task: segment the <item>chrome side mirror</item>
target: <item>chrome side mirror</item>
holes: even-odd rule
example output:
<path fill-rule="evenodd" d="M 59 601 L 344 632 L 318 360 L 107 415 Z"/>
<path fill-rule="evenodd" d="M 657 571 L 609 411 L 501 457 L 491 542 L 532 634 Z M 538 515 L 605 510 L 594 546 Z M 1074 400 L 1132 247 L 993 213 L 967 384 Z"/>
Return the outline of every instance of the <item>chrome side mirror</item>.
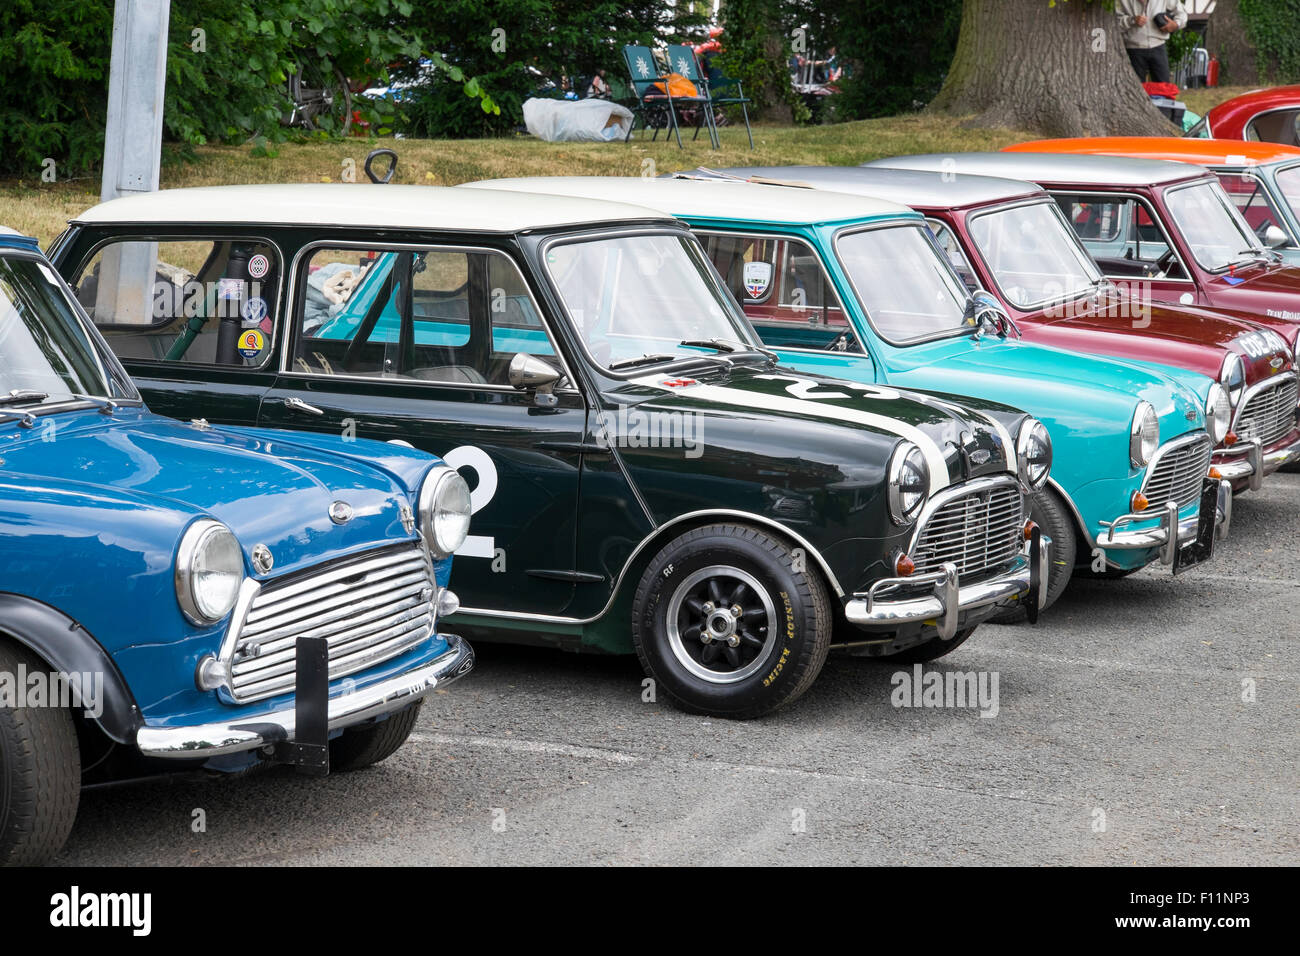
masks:
<path fill-rule="evenodd" d="M 532 391 L 536 393 L 535 398 L 537 405 L 545 407 L 554 407 L 558 401 L 553 390 L 561 374 L 546 362 L 530 354 L 520 352 L 513 357 L 509 366 L 508 377 L 511 386 L 522 391 Z"/>
<path fill-rule="evenodd" d="M 1281 248 L 1287 246 L 1289 242 L 1289 238 L 1285 232 L 1275 224 L 1270 224 L 1265 229 L 1262 237 L 1263 241 L 1267 247 L 1272 249 Z"/>
<path fill-rule="evenodd" d="M 1009 316 L 998 300 L 990 293 L 982 289 L 971 294 L 967 301 L 964 314 L 966 324 L 980 330 L 987 322 L 1001 334 L 1006 334 L 1009 322 Z"/>

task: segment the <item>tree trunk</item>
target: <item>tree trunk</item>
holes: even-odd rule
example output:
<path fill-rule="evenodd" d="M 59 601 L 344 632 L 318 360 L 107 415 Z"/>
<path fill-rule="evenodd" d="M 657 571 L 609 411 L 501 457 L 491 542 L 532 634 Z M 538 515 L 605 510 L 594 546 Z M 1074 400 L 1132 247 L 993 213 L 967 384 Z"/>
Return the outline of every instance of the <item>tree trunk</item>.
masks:
<path fill-rule="evenodd" d="M 1060 0 L 1052 7 L 1047 0 L 964 0 L 963 17 L 956 52 L 945 83 L 930 107 L 941 112 L 973 117 L 972 125 L 1019 128 L 1055 138 L 1094 135 L 1169 135 L 1174 128 L 1150 102 L 1129 62 L 1116 16 L 1097 0 Z"/>
<path fill-rule="evenodd" d="M 1239 0 L 1219 0 L 1210 16 L 1207 33 L 1207 49 L 1220 60 L 1220 84 L 1255 85 L 1261 82 L 1258 66 L 1256 50 L 1249 40 L 1245 24 L 1240 13 Z"/>

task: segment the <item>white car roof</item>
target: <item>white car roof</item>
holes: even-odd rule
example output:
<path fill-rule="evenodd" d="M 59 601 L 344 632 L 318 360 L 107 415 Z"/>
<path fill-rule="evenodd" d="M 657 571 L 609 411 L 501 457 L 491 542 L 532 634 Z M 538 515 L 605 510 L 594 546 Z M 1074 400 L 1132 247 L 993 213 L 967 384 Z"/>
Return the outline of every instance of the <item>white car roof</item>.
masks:
<path fill-rule="evenodd" d="M 924 170 L 1006 178 L 1039 183 L 1060 183 L 1124 187 L 1150 186 L 1212 175 L 1206 169 L 1170 161 L 1082 154 L 1009 152 L 973 152 L 967 153 L 907 155 L 863 163 L 864 167 L 883 167 Z"/>
<path fill-rule="evenodd" d="M 487 180 L 456 187 L 480 190 L 514 190 L 627 202 L 662 210 L 670 214 L 717 219 L 754 219 L 778 223 L 803 225 L 915 214 L 906 206 L 878 199 L 795 186 L 763 185 L 731 180 L 703 180 L 635 177 L 531 177 L 512 179 Z"/>
<path fill-rule="evenodd" d="M 345 184 L 291 184 L 199 187 L 152 192 L 111 200 L 88 209 L 72 222 L 84 224 L 209 223 L 343 226 L 510 233 L 555 226 L 670 218 L 653 210 L 629 205 L 552 196 L 482 195 L 451 187 L 407 185 Z"/>
<path fill-rule="evenodd" d="M 955 208 L 964 206 L 991 203 L 1028 196 L 1045 196 L 1045 192 L 1036 184 L 1026 181 L 975 175 L 949 175 L 928 170 L 912 170 L 875 166 L 786 166 L 782 167 L 732 167 L 715 171 L 744 178 L 755 177 L 804 183 L 819 189 L 876 197 L 910 206 Z"/>

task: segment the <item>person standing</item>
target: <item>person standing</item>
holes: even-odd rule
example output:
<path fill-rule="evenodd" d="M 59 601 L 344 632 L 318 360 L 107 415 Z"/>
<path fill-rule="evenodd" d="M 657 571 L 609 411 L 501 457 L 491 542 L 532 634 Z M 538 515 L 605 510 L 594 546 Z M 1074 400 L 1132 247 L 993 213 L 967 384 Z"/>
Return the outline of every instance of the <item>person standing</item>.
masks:
<path fill-rule="evenodd" d="M 1186 27 L 1188 16 L 1181 0 L 1116 0 L 1116 12 L 1128 56 L 1140 82 L 1146 82 L 1149 73 L 1151 81 L 1165 83 L 1170 82 L 1170 68 L 1166 46 L 1169 35 Z"/>

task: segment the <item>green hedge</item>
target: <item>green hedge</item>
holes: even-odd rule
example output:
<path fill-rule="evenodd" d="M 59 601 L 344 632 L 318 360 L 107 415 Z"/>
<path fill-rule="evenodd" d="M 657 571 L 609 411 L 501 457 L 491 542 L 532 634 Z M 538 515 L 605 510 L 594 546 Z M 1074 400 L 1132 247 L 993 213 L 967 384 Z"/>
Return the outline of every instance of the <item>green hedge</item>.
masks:
<path fill-rule="evenodd" d="M 1240 0 L 1239 8 L 1241 16 L 1246 25 L 1248 37 L 1255 49 L 1260 77 L 1266 77 L 1276 83 L 1290 83 L 1300 81 L 1300 0 Z"/>

